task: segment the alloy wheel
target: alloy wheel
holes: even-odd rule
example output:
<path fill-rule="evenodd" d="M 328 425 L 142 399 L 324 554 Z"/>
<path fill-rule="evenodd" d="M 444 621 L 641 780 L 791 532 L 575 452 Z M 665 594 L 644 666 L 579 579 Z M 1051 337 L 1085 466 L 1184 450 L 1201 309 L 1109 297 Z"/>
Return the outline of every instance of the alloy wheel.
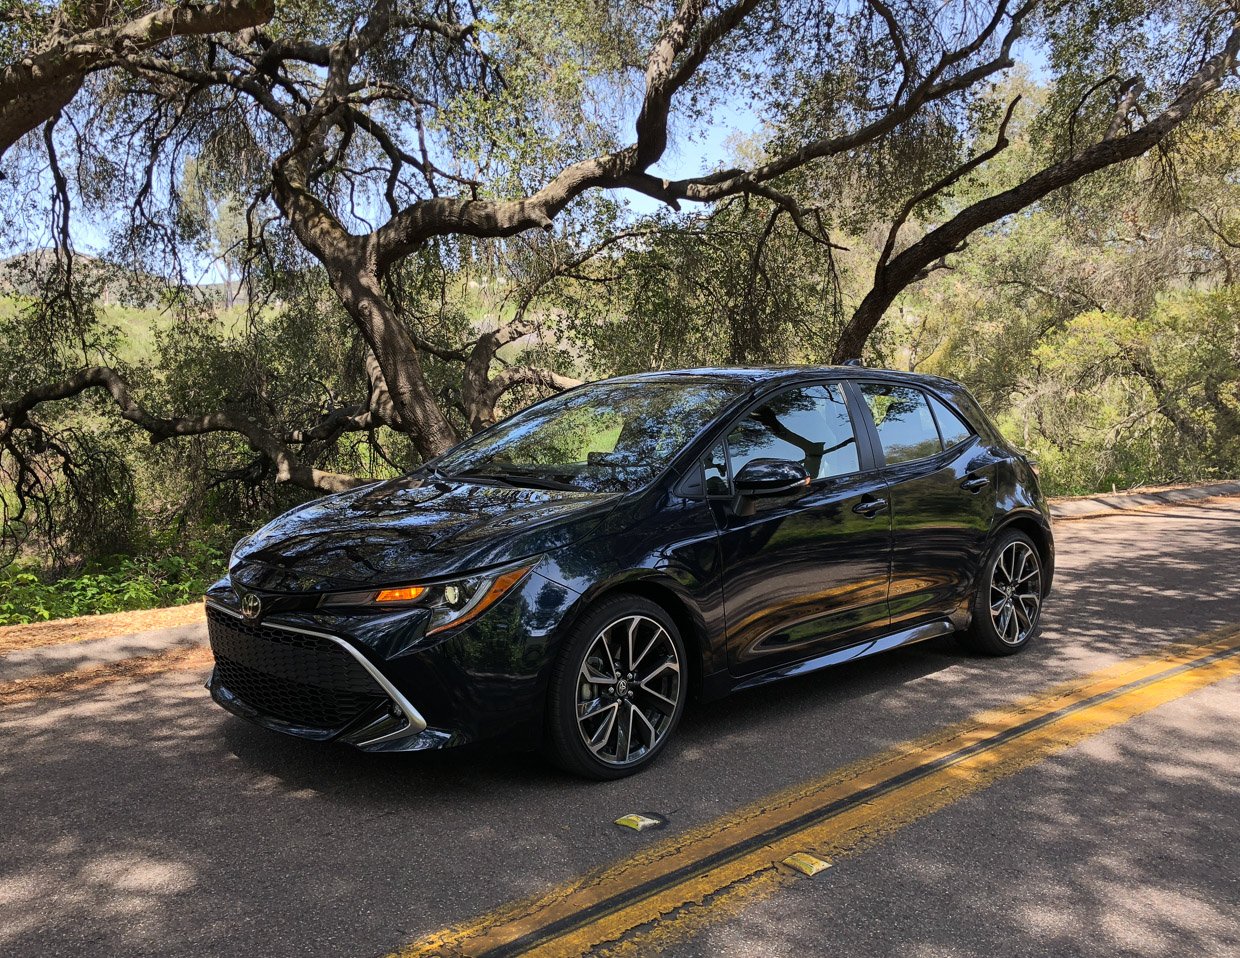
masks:
<path fill-rule="evenodd" d="M 655 749 L 673 725 L 684 686 L 680 658 L 675 644 L 663 625 L 644 615 L 631 615 L 619 619 L 604 627 L 589 645 L 578 673 L 576 713 L 579 732 L 588 749 L 599 760 L 614 767 L 636 764 Z"/>
<path fill-rule="evenodd" d="M 1013 646 L 1022 644 L 1033 632 L 1039 615 L 1041 598 L 1041 574 L 1040 561 L 1033 548 L 1025 541 L 1019 539 L 1009 542 L 1000 554 L 992 570 L 990 592 L 990 613 L 996 634 L 1005 644 Z"/>

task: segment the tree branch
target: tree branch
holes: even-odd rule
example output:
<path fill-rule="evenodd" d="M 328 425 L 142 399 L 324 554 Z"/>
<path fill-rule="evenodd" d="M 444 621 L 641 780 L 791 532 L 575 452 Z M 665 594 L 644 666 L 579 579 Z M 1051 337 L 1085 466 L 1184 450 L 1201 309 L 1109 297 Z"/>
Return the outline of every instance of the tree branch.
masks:
<path fill-rule="evenodd" d="M 221 0 L 203 5 L 162 5 L 152 12 L 128 21 L 108 22 L 111 4 L 94 5 L 83 30 L 60 25 L 32 52 L 0 70 L 0 157 L 22 136 L 59 112 L 75 96 L 88 73 L 121 63 L 126 56 L 151 49 L 174 36 L 193 36 L 236 31 L 269 21 L 274 13 L 274 0 Z"/>
<path fill-rule="evenodd" d="M 93 388 L 106 391 L 119 409 L 121 417 L 149 433 L 153 444 L 172 438 L 216 432 L 234 432 L 245 436 L 252 448 L 267 457 L 276 468 L 276 481 L 287 482 L 315 491 L 336 492 L 357 486 L 365 481 L 354 477 L 320 470 L 301 463 L 283 440 L 246 415 L 225 411 L 214 412 L 195 417 L 162 417 L 151 414 L 136 401 L 126 380 L 110 367 L 90 367 L 62 381 L 34 388 L 16 400 L 0 405 L 0 442 L 7 441 L 14 432 L 31 426 L 30 414 L 40 404 L 73 398 Z"/>
<path fill-rule="evenodd" d="M 971 204 L 886 263 L 876 274 L 874 286 L 864 298 L 837 343 L 834 355 L 836 363 L 861 354 L 865 342 L 897 295 L 917 278 L 928 266 L 952 252 L 976 230 L 1030 206 L 1056 190 L 1094 172 L 1145 153 L 1177 127 L 1203 98 L 1216 89 L 1234 69 L 1240 45 L 1240 23 L 1237 19 L 1223 47 L 1211 57 L 1182 86 L 1175 98 L 1159 115 L 1134 131 L 1102 140 L 1065 159 L 1046 168 L 1016 186 Z"/>
<path fill-rule="evenodd" d="M 493 408 L 504 394 L 521 385 L 538 385 L 558 392 L 580 385 L 582 381 L 541 368 L 526 366 L 513 366 L 501 370 L 491 378 L 487 391 L 481 398 L 481 402 L 488 403 Z"/>
<path fill-rule="evenodd" d="M 1012 47 L 1022 34 L 1023 24 L 1037 6 L 1035 0 L 1028 1 L 1012 13 L 1009 26 L 994 57 L 966 71 L 944 78 L 946 71 L 977 51 L 996 30 L 1006 12 L 1007 2 L 999 3 L 994 17 L 971 43 L 946 53 L 902 103 L 894 102 L 884 114 L 869 123 L 842 135 L 814 140 L 793 151 L 750 170 L 726 170 L 699 177 L 669 182 L 640 172 L 623 176 L 618 184 L 661 200 L 676 208 L 678 201 L 710 202 L 746 192 L 756 192 L 754 187 L 818 160 L 842 154 L 876 140 L 900 126 L 925 105 L 961 91 L 1014 64 L 1011 54 Z"/>
<path fill-rule="evenodd" d="M 975 156 L 945 176 L 908 199 L 894 219 L 876 267 L 876 276 L 885 267 L 894 249 L 900 230 L 917 207 L 940 194 L 1001 152 L 1009 145 L 1007 130 L 1015 108 L 1022 98 L 1018 95 L 1009 103 L 999 128 L 995 143 L 991 148 Z"/>

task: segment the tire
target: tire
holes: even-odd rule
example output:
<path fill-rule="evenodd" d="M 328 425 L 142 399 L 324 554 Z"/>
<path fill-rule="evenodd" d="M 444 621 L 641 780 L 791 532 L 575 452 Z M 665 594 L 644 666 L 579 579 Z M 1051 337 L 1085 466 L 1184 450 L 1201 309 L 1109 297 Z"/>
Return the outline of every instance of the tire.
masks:
<path fill-rule="evenodd" d="M 1021 650 L 1038 634 L 1043 593 L 1043 570 L 1041 557 L 1034 542 L 1022 532 L 1011 530 L 1000 535 L 978 575 L 969 628 L 958 635 L 962 643 L 970 651 L 993 656 L 1013 655 Z"/>
<path fill-rule="evenodd" d="M 547 713 L 547 750 L 552 761 L 568 772 L 597 780 L 611 780 L 631 775 L 649 766 L 665 747 L 679 723 L 688 693 L 688 668 L 684 642 L 673 620 L 662 607 L 644 598 L 626 594 L 604 599 L 586 613 L 569 634 L 551 675 Z"/>

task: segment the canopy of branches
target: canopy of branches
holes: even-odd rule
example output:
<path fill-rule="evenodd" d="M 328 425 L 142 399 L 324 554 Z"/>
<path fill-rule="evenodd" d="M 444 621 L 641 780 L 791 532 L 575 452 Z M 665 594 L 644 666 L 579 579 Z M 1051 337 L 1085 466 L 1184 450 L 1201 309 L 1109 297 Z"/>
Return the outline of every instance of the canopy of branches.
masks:
<path fill-rule="evenodd" d="M 538 395 L 610 373 L 704 362 L 831 362 L 855 355 L 962 376 L 1066 489 L 1234 470 L 1240 421 L 1236 368 L 1236 69 L 1240 18 L 1235 0 L 817 0 L 478 2 L 471 0 L 10 0 L 0 17 L 0 247 L 12 255 L 0 284 L 0 496 L 10 554 L 26 541 L 73 558 L 117 547 L 166 521 L 246 524 L 307 493 L 330 491 L 413 466 Z"/>

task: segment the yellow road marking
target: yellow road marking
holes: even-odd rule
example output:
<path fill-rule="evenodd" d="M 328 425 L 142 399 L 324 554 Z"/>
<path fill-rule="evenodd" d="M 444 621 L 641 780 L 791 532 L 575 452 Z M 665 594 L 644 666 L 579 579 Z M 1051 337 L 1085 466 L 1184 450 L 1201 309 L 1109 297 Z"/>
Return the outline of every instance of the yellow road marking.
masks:
<path fill-rule="evenodd" d="M 433 935 L 396 953 L 401 958 L 429 956 L 645 954 L 774 892 L 785 881 L 802 880 L 777 864 L 800 851 L 831 862 L 856 854 L 900 828 L 1063 749 L 1165 703 L 1240 672 L 1240 627 L 1201 637 L 1200 642 L 1121 662 L 1001 711 L 993 711 L 845 767 L 775 795 L 543 894 Z"/>

